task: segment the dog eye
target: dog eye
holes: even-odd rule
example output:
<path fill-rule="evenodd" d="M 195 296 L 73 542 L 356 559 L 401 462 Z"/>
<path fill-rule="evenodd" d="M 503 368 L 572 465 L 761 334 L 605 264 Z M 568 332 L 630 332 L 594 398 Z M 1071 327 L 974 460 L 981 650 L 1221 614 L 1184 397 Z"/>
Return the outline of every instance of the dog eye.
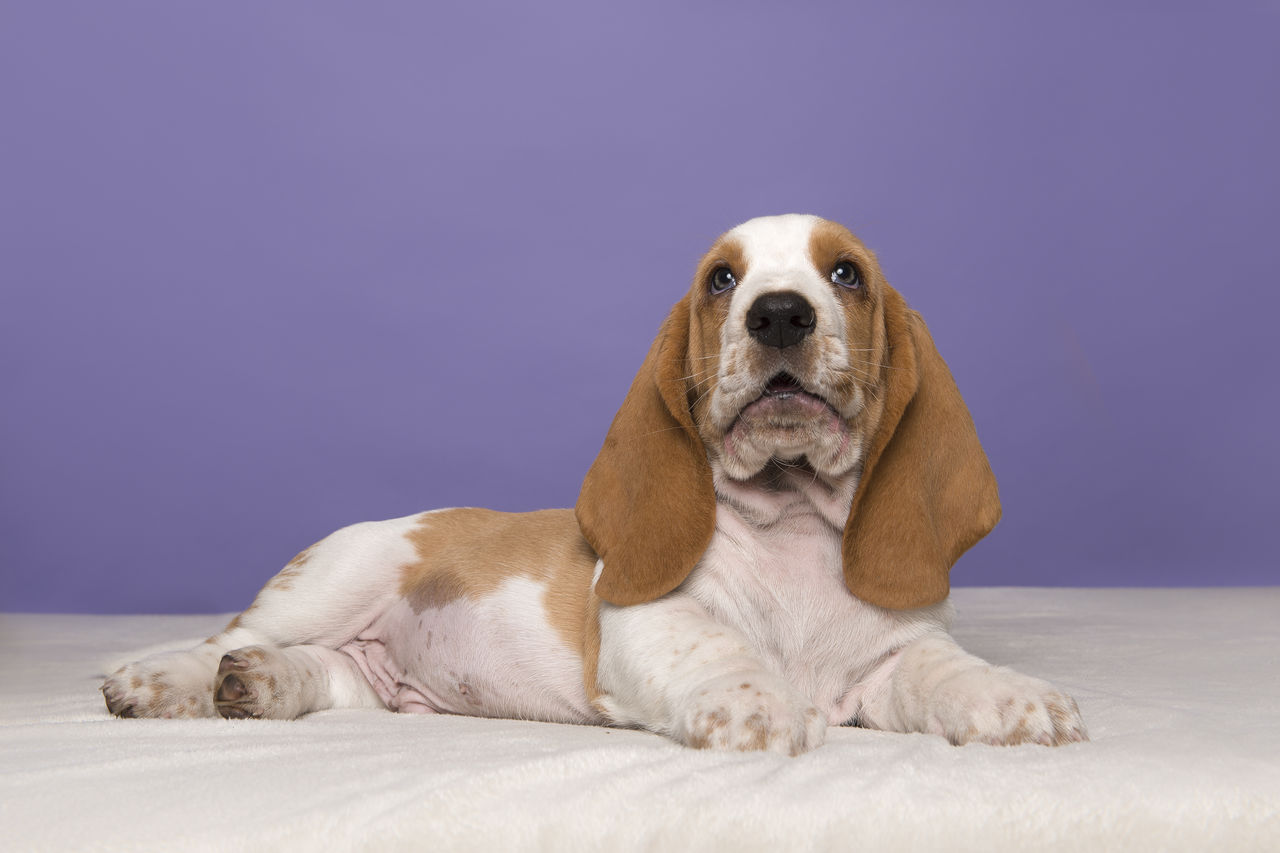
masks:
<path fill-rule="evenodd" d="M 859 289 L 862 285 L 861 277 L 857 268 L 852 262 L 843 261 L 836 264 L 831 273 L 830 277 L 832 282 L 849 289 Z"/>
<path fill-rule="evenodd" d="M 719 267 L 712 273 L 710 281 L 710 289 L 712 293 L 721 293 L 733 288 L 737 283 L 732 271 L 727 267 Z"/>

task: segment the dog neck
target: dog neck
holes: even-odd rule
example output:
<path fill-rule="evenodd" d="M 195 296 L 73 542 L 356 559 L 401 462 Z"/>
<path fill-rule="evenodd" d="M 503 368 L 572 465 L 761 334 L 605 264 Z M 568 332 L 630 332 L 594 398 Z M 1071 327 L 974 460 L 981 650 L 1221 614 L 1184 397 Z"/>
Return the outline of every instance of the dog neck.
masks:
<path fill-rule="evenodd" d="M 762 533 L 785 532 L 792 534 L 807 529 L 813 532 L 829 532 L 838 536 L 845 526 L 853 496 L 858 484 L 861 468 L 860 463 L 847 473 L 834 477 L 820 474 L 803 461 L 788 462 L 772 459 L 755 475 L 741 480 L 730 477 L 713 461 L 713 482 L 719 507 L 735 515 L 751 529 Z"/>

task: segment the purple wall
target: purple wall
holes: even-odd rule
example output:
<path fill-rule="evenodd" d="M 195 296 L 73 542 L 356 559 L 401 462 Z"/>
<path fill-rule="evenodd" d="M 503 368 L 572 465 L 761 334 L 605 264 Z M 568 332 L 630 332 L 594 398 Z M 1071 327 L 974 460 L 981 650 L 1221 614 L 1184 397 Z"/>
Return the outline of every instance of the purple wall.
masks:
<path fill-rule="evenodd" d="M 459 503 L 517 510 L 569 503 L 664 312 L 684 290 L 698 255 L 719 231 L 757 214 L 807 210 L 848 223 L 879 253 L 889 279 L 924 313 L 965 394 L 1002 485 L 1006 519 L 952 574 L 958 584 L 1159 585 L 1277 583 L 1276 323 L 1280 261 L 1280 13 L 1274 3 L 1000 4 L 691 4 L 312 4 L 32 3 L 6 6 L 0 37 L 0 449 L 0 610 L 129 612 L 235 610 L 292 553 L 341 524 Z"/>

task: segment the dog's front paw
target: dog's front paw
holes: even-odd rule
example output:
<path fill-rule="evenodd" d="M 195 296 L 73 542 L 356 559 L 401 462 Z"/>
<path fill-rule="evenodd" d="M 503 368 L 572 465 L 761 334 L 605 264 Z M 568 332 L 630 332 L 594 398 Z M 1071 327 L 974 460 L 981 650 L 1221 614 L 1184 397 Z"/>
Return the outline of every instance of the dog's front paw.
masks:
<path fill-rule="evenodd" d="M 1028 743 L 1055 746 L 1088 740 L 1087 731 L 1075 700 L 1046 681 L 1003 668 L 983 666 L 957 674 L 939 685 L 929 719 L 929 730 L 947 737 L 954 745 L 975 742 L 997 745 L 1014 745 Z"/>
<path fill-rule="evenodd" d="M 815 706 L 784 681 L 769 673 L 758 672 L 720 677 L 697 687 L 677 716 L 674 737 L 690 747 L 745 751 L 772 751 L 794 756 L 821 745 L 825 737 L 827 720 Z"/>
<path fill-rule="evenodd" d="M 122 667 L 106 679 L 101 689 L 109 711 L 118 717 L 149 717 L 172 718 L 217 717 L 213 701 L 213 684 L 214 672 L 211 660 L 197 652 L 173 652 L 155 655 Z"/>

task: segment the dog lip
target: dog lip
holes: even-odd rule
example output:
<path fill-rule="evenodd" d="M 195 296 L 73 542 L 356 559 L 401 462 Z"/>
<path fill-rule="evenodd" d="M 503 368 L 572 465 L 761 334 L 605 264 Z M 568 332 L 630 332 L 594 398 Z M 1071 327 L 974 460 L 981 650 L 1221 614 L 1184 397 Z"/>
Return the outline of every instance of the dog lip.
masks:
<path fill-rule="evenodd" d="M 801 383 L 796 378 L 785 372 L 781 372 L 770 379 L 762 391 L 762 397 L 785 398 L 804 393 L 808 393 Z"/>

